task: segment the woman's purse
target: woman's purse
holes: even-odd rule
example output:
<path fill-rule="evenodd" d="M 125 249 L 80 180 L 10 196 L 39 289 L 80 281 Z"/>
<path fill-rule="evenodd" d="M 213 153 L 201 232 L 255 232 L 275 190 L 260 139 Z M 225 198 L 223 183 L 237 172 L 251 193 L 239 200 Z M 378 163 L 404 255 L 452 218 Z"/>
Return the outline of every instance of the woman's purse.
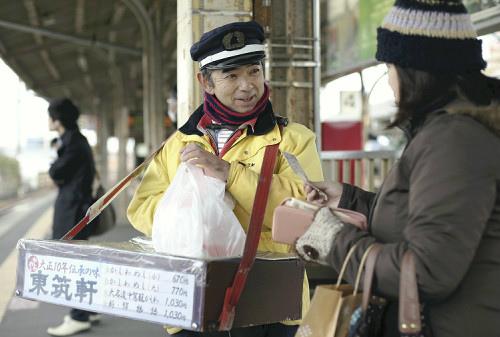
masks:
<path fill-rule="evenodd" d="M 315 215 L 320 206 L 301 200 L 293 198 L 286 198 L 280 205 L 275 208 L 273 215 L 272 235 L 273 241 L 288 244 L 294 244 L 298 238 L 304 234 L 310 226 L 314 220 Z M 329 207 L 333 214 L 338 217 L 340 221 L 351 224 L 363 230 L 367 230 L 367 220 L 364 214 L 354 211 L 346 209 Z"/>
<path fill-rule="evenodd" d="M 427 315 L 425 305 L 420 304 L 419 299 L 414 258 L 413 254 L 409 249 L 403 256 L 401 264 L 399 298 L 399 313 L 398 326 L 401 337 L 433 337 L 431 328 L 426 319 Z M 382 336 L 382 324 L 386 310 L 387 302 L 383 297 L 372 296 L 371 292 L 376 261 L 382 245 L 378 244 L 373 244 L 379 247 L 368 252 L 363 287 L 363 296 L 361 306 L 356 312 L 360 312 L 360 316 L 353 315 L 351 322 L 349 337 L 378 337 Z"/>

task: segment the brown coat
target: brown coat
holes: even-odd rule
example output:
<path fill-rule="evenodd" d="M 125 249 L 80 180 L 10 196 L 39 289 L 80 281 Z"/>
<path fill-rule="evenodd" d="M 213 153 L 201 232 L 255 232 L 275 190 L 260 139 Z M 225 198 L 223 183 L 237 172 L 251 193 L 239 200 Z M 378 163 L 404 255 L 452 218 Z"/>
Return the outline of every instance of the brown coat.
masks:
<path fill-rule="evenodd" d="M 327 259 L 329 264 L 338 270 L 349 248 L 356 242 L 360 242 L 348 274 L 348 280 L 352 282 L 362 253 L 374 240 L 383 243 L 383 249 L 377 262 L 374 292 L 394 300 L 398 297 L 400 262 L 405 250 L 410 249 L 415 253 L 418 282 L 421 301 L 428 303 L 430 323 L 435 337 L 500 337 L 500 109 L 498 104 L 481 109 L 456 100 L 446 107 L 446 112 L 431 113 L 421 128 L 409 136 L 409 142 L 401 158 L 391 170 L 377 196 L 346 184 L 339 206 L 365 212 L 369 217 L 369 234 L 347 224 L 337 235 Z M 391 302 L 386 320 L 384 336 L 397 336 L 397 302 Z"/>

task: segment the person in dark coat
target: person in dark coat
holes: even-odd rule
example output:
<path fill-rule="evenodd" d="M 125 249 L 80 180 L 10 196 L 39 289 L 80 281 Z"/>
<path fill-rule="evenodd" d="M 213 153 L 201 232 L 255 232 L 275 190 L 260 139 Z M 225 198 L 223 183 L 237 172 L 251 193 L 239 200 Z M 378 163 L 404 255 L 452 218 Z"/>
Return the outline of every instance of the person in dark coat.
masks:
<path fill-rule="evenodd" d="M 307 232 L 297 240 L 295 249 L 303 259 L 331 266 L 338 271 L 349 250 L 354 246 L 354 256 L 351 260 L 346 280 L 352 284 L 363 254 L 374 241 L 383 245 L 375 267 L 373 292 L 389 300 L 382 324 L 382 337 L 399 336 L 398 314 L 399 281 L 403 254 L 409 250 L 414 256 L 420 300 L 426 305 L 425 324 L 431 328 L 434 337 L 500 337 L 500 80 L 484 76 L 481 71 L 486 66 L 481 53 L 481 41 L 477 39 L 468 13 L 460 1 L 440 1 L 398 0 L 387 16 L 378 32 L 377 59 L 388 64 L 389 83 L 395 94 L 398 110 L 392 126 L 399 126 L 407 136 L 408 142 L 400 159 L 393 167 L 377 194 L 370 193 L 349 184 L 317 183 L 330 199 L 324 206 L 337 206 L 362 212 L 368 217 L 369 229 L 365 231 L 340 221 L 327 207 L 320 208 Z M 308 187 L 308 201 L 319 201 L 318 193 Z"/>
<path fill-rule="evenodd" d="M 52 239 L 60 239 L 67 232 L 84 216 L 87 209 L 92 203 L 92 184 L 95 174 L 95 169 L 92 151 L 86 138 L 81 134 L 77 125 L 77 120 L 79 116 L 79 109 L 67 98 L 52 101 L 49 106 L 50 129 L 58 132 L 60 136 L 60 144 L 57 151 L 58 157 L 52 164 L 49 170 L 49 174 L 57 186 L 59 191 L 54 208 L 53 231 Z M 76 236 L 75 239 L 88 239 L 90 226 Z"/>
<path fill-rule="evenodd" d="M 79 115 L 79 110 L 69 98 L 51 100 L 48 108 L 49 116 L 49 129 L 58 132 L 60 138 L 58 142 L 57 158 L 52 164 L 48 173 L 58 187 L 58 193 L 54 207 L 52 239 L 60 239 L 76 224 L 83 218 L 88 208 L 92 203 L 92 185 L 95 174 L 95 166 L 92 151 L 86 138 L 80 133 L 77 123 Z M 68 336 L 91 328 L 90 320 L 99 318 L 96 314 L 77 309 L 72 309 L 70 315 L 66 316 L 63 323 L 56 327 L 48 328 L 47 332 L 54 336 Z M 88 239 L 92 229 L 90 224 L 74 238 L 81 240 Z"/>

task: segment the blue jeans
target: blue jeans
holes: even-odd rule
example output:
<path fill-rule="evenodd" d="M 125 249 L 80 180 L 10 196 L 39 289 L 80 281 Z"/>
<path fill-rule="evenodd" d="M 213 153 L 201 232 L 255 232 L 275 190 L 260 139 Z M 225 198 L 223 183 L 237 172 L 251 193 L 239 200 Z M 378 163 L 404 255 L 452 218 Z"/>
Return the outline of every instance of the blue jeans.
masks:
<path fill-rule="evenodd" d="M 297 325 L 291 326 L 278 323 L 273 324 L 269 324 L 249 327 L 241 328 L 235 328 L 230 331 L 216 332 L 196 332 L 185 330 L 170 336 L 177 337 L 294 337 L 298 327 Z"/>

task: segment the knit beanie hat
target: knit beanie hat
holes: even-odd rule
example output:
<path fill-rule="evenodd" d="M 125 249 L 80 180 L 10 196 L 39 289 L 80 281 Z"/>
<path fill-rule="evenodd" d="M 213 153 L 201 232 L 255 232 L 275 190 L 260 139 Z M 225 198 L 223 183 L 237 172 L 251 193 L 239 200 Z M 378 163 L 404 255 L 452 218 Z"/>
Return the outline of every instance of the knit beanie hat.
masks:
<path fill-rule="evenodd" d="M 458 74 L 470 71 L 480 71 L 486 67 L 486 62 L 482 59 L 481 41 L 477 39 L 477 35 L 465 6 L 458 0 L 397 0 L 385 18 L 382 25 L 377 31 L 377 46 L 376 59 L 380 61 L 414 69 L 433 72 L 442 72 Z"/>

